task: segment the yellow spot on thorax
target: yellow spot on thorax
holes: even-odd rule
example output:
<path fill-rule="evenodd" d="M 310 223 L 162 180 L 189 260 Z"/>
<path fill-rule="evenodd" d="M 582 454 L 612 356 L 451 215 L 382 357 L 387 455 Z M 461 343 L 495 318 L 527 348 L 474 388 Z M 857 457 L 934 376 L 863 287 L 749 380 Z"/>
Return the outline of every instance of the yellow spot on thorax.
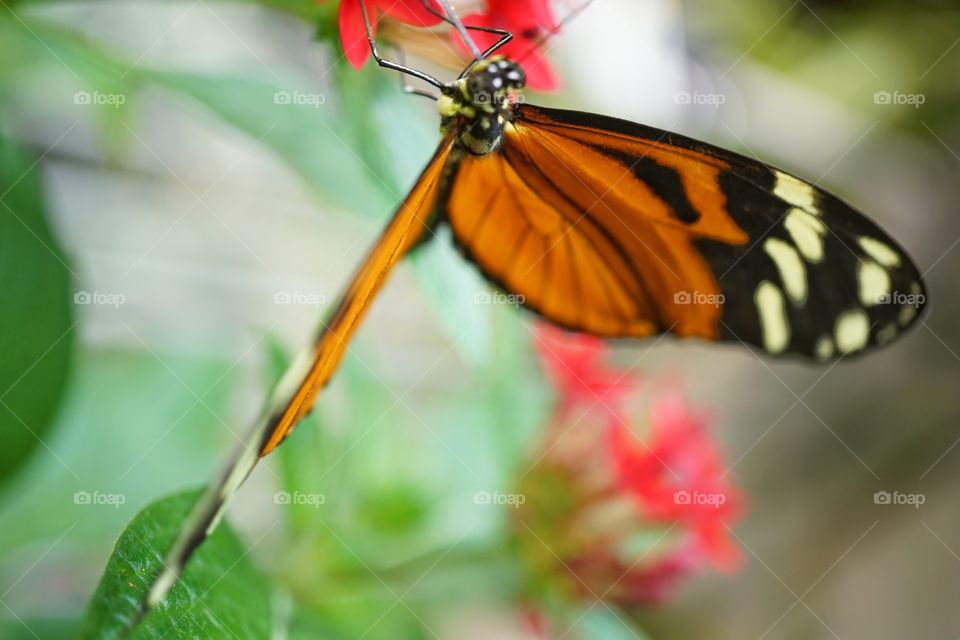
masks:
<path fill-rule="evenodd" d="M 438 111 L 441 117 L 455 117 L 459 112 L 459 106 L 453 98 L 443 93 L 438 100 Z"/>

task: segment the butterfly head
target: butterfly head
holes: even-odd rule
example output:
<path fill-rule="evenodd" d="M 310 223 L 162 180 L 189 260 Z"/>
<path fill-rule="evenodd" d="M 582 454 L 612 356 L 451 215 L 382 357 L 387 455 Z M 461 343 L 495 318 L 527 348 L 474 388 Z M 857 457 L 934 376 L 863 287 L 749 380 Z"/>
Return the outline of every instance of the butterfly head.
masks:
<path fill-rule="evenodd" d="M 442 128 L 446 133 L 452 126 L 460 129 L 460 146 L 470 153 L 476 155 L 484 155 L 496 149 L 499 145 L 504 125 L 512 119 L 512 110 L 519 94 L 526 84 L 526 75 L 519 64 L 502 56 L 498 56 L 476 63 L 466 76 L 446 86 L 443 91 L 438 105 L 442 120 Z"/>

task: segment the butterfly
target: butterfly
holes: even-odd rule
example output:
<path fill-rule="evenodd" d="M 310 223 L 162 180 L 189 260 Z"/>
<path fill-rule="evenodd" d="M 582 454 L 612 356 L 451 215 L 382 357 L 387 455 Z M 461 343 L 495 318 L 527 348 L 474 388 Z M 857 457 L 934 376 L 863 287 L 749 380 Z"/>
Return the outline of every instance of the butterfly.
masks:
<path fill-rule="evenodd" d="M 397 262 L 447 225 L 459 250 L 488 280 L 535 313 L 564 328 L 610 338 L 645 338 L 662 334 L 742 345 L 772 356 L 796 356 L 826 363 L 888 344 L 917 322 L 927 298 L 919 268 L 893 238 L 856 209 L 813 183 L 753 159 L 674 133 L 606 116 L 534 106 L 519 99 L 526 81 L 522 64 L 492 53 L 512 36 L 497 29 L 483 29 L 503 36 L 482 54 L 473 46 L 476 60 L 452 83 L 380 57 L 362 1 L 372 54 L 381 65 L 425 80 L 440 90 L 436 97 L 442 134 L 438 148 L 360 266 L 310 348 L 299 355 L 278 385 L 250 440 L 195 509 L 150 597 L 154 604 L 165 593 L 196 546 L 215 523 L 227 498 L 260 459 L 278 446 L 307 413 L 345 355 L 348 343 Z M 464 27 L 451 11 L 445 17 L 471 42 Z"/>
<path fill-rule="evenodd" d="M 563 328 L 609 338 L 643 338 L 661 334 L 746 345 L 772 356 L 791 355 L 826 362 L 888 344 L 916 322 L 927 298 L 919 268 L 893 238 L 849 204 L 806 180 L 758 161 L 681 135 L 605 116 L 534 106 L 515 99 L 525 84 L 521 65 L 497 55 L 476 63 L 463 78 L 442 87 L 438 103 L 443 135 L 439 147 L 358 271 L 317 342 L 308 375 L 262 447 L 268 453 L 310 408 L 310 401 L 332 375 L 370 302 L 400 259 L 446 224 L 459 250 L 490 281 L 532 311 Z"/>

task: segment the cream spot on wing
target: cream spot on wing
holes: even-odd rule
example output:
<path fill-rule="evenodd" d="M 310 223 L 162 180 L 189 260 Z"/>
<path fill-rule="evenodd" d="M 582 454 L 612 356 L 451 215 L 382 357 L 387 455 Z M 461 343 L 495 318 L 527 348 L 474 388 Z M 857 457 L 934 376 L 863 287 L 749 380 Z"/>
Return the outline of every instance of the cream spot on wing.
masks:
<path fill-rule="evenodd" d="M 891 280 L 889 274 L 882 266 L 871 260 L 865 260 L 860 263 L 858 271 L 858 287 L 860 302 L 865 306 L 873 306 L 890 301 L 891 291 Z"/>
<path fill-rule="evenodd" d="M 899 267 L 901 264 L 901 259 L 899 253 L 887 244 L 877 239 L 866 236 L 860 236 L 858 240 L 859 245 L 865 252 L 882 265 L 888 267 Z"/>
<path fill-rule="evenodd" d="M 797 178 L 780 171 L 775 171 L 776 179 L 774 194 L 793 206 L 815 213 L 817 211 L 816 204 L 816 189 L 811 185 Z"/>
<path fill-rule="evenodd" d="M 837 347 L 842 353 L 851 353 L 862 349 L 866 346 L 869 339 L 870 326 L 869 319 L 865 311 L 861 309 L 843 312 L 836 320 L 834 333 Z"/>
<path fill-rule="evenodd" d="M 815 356 L 821 361 L 828 361 L 834 354 L 834 346 L 832 338 L 829 336 L 825 335 L 819 338 L 815 346 Z"/>
<path fill-rule="evenodd" d="M 885 326 L 877 332 L 876 337 L 879 345 L 884 345 L 892 341 L 898 335 L 898 327 L 892 323 Z"/>
<path fill-rule="evenodd" d="M 902 328 L 910 324 L 917 314 L 917 308 L 912 305 L 903 305 L 898 315 L 898 322 Z"/>
<path fill-rule="evenodd" d="M 826 232 L 826 227 L 822 221 L 803 209 L 795 207 L 789 211 L 784 221 L 784 225 L 794 243 L 806 260 L 812 263 L 818 263 L 823 259 L 824 249 L 823 237 Z"/>
<path fill-rule="evenodd" d="M 772 354 L 782 353 L 788 347 L 790 336 L 790 326 L 787 318 L 784 298 L 780 289 L 770 281 L 765 280 L 757 287 L 754 298 L 759 314 L 763 340 L 763 346 L 766 351 Z"/>
<path fill-rule="evenodd" d="M 806 268 L 796 249 L 788 243 L 777 238 L 768 238 L 764 244 L 764 250 L 769 255 L 776 265 L 787 293 L 793 302 L 798 305 L 802 305 L 805 301 L 807 293 L 807 279 Z"/>

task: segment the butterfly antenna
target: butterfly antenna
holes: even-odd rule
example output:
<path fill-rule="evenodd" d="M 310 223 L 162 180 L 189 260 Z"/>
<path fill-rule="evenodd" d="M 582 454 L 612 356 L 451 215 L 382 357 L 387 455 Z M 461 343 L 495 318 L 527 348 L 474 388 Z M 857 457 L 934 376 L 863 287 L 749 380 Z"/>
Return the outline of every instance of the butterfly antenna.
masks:
<path fill-rule="evenodd" d="M 367 38 L 372 55 L 377 62 L 379 66 L 418 78 L 440 89 L 444 88 L 443 83 L 428 74 L 399 63 L 387 60 L 380 56 L 374 36 L 368 11 L 366 5 L 365 0 L 360 0 L 359 2 L 366 32 Z"/>
<path fill-rule="evenodd" d="M 435 0 L 440 4 L 447 16 L 448 20 L 456 29 L 470 50 L 476 61 L 483 61 L 484 55 L 479 49 L 469 34 L 467 29 L 462 22 L 459 17 L 450 4 L 449 0 Z"/>
<path fill-rule="evenodd" d="M 468 74 L 478 62 L 486 59 L 513 38 L 513 34 L 506 30 L 490 27 L 468 25 L 464 24 L 463 28 L 468 31 L 476 31 L 494 34 L 500 37 L 498 40 L 481 54 L 480 58 L 473 60 L 470 65 L 466 67 L 459 77 L 462 78 Z M 437 10 L 430 4 L 431 0 L 420 0 L 427 11 L 436 16 L 446 23 L 456 27 L 456 23 L 443 13 Z M 472 43 L 472 39 L 467 41 L 468 45 Z"/>
<path fill-rule="evenodd" d="M 596 0 L 586 0 L 567 14 L 559 23 L 547 32 L 538 37 L 532 44 L 527 52 L 518 62 L 522 63 L 547 43 L 553 37 L 559 33 L 568 23 L 586 10 Z"/>

